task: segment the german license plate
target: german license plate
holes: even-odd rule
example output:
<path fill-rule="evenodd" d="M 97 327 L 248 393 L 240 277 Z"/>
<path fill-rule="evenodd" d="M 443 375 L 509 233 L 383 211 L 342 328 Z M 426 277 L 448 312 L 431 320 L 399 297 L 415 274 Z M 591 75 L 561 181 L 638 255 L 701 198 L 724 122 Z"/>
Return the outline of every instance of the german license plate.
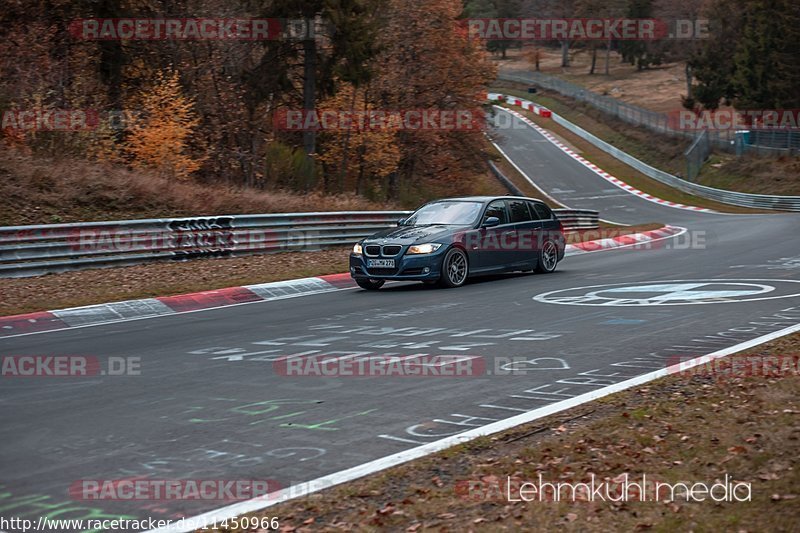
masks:
<path fill-rule="evenodd" d="M 395 268 L 395 259 L 368 259 L 367 264 L 368 268 Z"/>

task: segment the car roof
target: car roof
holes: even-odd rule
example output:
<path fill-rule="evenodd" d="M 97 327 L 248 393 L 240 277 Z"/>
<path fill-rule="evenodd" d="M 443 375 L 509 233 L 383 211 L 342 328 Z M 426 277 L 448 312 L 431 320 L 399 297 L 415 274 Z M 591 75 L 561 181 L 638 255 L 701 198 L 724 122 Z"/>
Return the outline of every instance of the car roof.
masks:
<path fill-rule="evenodd" d="M 464 197 L 458 197 L 444 198 L 432 201 L 431 203 L 442 201 L 476 201 L 486 203 L 494 200 L 505 199 L 515 199 L 532 201 L 541 203 L 545 203 L 542 200 L 534 198 L 519 196 L 466 196 Z"/>

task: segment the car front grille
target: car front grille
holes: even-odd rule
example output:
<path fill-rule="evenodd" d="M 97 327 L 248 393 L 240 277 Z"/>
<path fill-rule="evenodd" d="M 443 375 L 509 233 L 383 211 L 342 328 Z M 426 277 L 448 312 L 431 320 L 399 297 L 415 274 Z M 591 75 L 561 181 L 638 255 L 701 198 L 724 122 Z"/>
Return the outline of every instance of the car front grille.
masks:
<path fill-rule="evenodd" d="M 403 246 L 397 245 L 368 245 L 364 248 L 366 256 L 375 257 L 379 256 L 388 257 L 393 257 L 399 254 Z"/>
<path fill-rule="evenodd" d="M 385 245 L 387 246 L 383 246 L 382 255 L 387 256 L 393 256 L 397 255 L 400 251 L 401 250 L 401 246 L 397 245 Z"/>

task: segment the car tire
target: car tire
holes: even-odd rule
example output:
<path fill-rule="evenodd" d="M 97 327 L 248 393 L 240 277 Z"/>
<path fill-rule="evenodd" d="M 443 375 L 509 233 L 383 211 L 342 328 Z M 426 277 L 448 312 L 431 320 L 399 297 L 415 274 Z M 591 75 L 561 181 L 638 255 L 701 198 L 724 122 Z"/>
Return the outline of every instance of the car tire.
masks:
<path fill-rule="evenodd" d="M 366 278 L 360 278 L 355 280 L 358 286 L 366 290 L 377 290 L 381 288 L 384 284 L 386 280 L 381 280 Z"/>
<path fill-rule="evenodd" d="M 461 248 L 453 247 L 445 255 L 442 262 L 441 272 L 441 276 L 439 280 L 439 285 L 445 288 L 453 288 L 458 287 L 464 284 L 468 275 L 468 258 L 465 252 Z"/>
<path fill-rule="evenodd" d="M 546 239 L 538 253 L 538 258 L 536 268 L 536 273 L 550 273 L 556 270 L 558 262 L 558 248 L 555 242 Z"/>

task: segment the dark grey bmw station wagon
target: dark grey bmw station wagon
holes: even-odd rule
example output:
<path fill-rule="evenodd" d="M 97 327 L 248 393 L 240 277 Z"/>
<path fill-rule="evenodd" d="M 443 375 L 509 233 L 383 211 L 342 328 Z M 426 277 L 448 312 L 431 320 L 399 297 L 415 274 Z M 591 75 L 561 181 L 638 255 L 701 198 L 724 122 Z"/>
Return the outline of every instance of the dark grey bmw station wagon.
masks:
<path fill-rule="evenodd" d="M 457 287 L 464 284 L 469 276 L 516 271 L 552 272 L 564 256 L 565 244 L 562 224 L 548 206 L 539 200 L 522 197 L 465 197 L 438 200 L 424 205 L 408 217 L 399 221 L 397 227 L 381 231 L 355 244 L 350 256 L 350 274 L 362 288 L 372 290 L 380 288 L 386 280 L 417 280 L 432 284 L 437 283 L 444 287 Z"/>

